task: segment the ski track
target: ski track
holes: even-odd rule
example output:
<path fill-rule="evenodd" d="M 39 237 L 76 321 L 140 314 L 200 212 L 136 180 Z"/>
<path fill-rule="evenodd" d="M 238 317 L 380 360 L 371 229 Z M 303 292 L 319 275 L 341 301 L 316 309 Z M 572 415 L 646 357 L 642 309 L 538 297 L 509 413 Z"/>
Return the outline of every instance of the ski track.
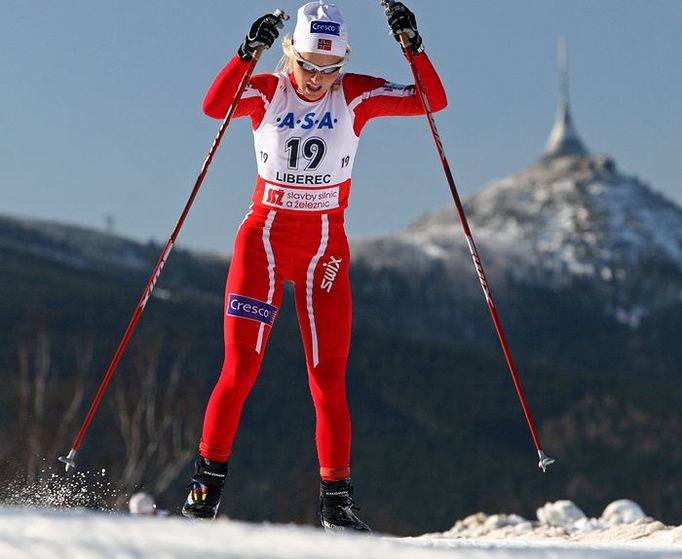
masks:
<path fill-rule="evenodd" d="M 379 535 L 367 536 L 327 534 L 317 528 L 287 525 L 250 524 L 222 519 L 211 522 L 191 521 L 175 517 L 148 517 L 80 510 L 34 509 L 3 506 L 0 510 L 0 559 L 51 559 L 55 558 L 84 559 L 156 559 L 198 557 L 205 559 L 345 559 L 351 557 L 358 559 L 435 559 L 439 558 L 462 559 L 583 559 L 587 558 L 610 559 L 682 558 L 682 547 L 678 545 L 648 544 L 643 542 L 592 544 L 577 542 L 486 540 L 475 538 L 450 538 L 437 535 L 403 538 Z"/>

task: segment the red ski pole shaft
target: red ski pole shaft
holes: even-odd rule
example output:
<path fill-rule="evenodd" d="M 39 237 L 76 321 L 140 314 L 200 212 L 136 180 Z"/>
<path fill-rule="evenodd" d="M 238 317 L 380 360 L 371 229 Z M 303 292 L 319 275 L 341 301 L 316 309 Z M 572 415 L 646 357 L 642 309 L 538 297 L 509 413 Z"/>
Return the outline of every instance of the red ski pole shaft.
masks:
<path fill-rule="evenodd" d="M 428 100 L 424 92 L 422 81 L 415 64 L 413 55 L 409 47 L 409 39 L 404 33 L 399 39 L 415 80 L 415 86 L 430 128 L 450 189 L 464 232 L 469 249 L 501 346 L 526 420 L 539 457 L 539 467 L 544 471 L 554 460 L 546 455 L 542 450 L 535 426 L 511 354 L 492 296 L 490 287 L 463 208 L 457 189 Z"/>
<path fill-rule="evenodd" d="M 75 468 L 75 457 L 90 424 L 113 376 L 139 320 L 151 295 L 179 233 L 198 193 L 212 161 L 239 101 L 246 85 L 252 74 L 256 64 L 262 53 L 262 46 L 256 52 L 246 71 L 210 148 L 198 175 L 193 188 L 180 217 L 157 262 L 120 342 L 109 365 L 68 455 L 59 457 L 59 460 L 65 463 L 67 473 L 70 468 Z M 273 15 L 282 19 L 289 19 L 284 12 L 277 10 Z"/>

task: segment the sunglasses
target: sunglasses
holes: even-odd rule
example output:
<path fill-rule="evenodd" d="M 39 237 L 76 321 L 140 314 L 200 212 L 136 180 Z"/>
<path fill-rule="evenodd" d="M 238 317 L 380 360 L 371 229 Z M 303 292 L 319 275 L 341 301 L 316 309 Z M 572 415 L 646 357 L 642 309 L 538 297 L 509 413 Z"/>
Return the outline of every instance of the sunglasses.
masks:
<path fill-rule="evenodd" d="M 292 48 L 292 53 L 299 66 L 305 71 L 311 73 L 320 73 L 324 75 L 330 75 L 340 70 L 347 62 L 347 58 L 344 58 L 341 62 L 334 64 L 323 66 L 317 65 L 301 57 L 299 53 Z"/>

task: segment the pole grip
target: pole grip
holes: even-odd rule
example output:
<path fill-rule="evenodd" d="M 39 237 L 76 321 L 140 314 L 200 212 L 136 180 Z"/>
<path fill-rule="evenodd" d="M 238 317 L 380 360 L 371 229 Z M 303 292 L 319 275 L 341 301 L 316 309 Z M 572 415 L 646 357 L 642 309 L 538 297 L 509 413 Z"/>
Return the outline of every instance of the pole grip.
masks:
<path fill-rule="evenodd" d="M 380 0 L 380 4 L 384 9 L 386 15 L 390 17 L 391 12 L 392 8 L 395 3 L 395 0 Z M 398 39 L 401 46 L 405 50 L 409 48 L 409 37 L 406 32 L 398 33 Z"/>
<path fill-rule="evenodd" d="M 282 10 L 278 8 L 271 14 L 280 21 L 277 25 L 278 29 L 283 27 L 283 21 L 287 21 L 291 17 Z M 257 61 L 260 60 L 261 57 L 266 48 L 265 46 L 258 46 L 252 57 Z"/>

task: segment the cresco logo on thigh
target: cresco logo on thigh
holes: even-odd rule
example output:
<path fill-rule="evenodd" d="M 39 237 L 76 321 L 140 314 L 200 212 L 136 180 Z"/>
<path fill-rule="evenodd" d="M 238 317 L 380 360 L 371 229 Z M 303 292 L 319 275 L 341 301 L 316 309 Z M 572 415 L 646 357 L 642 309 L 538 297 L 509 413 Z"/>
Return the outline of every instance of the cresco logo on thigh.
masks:
<path fill-rule="evenodd" d="M 229 293 L 226 314 L 230 316 L 258 321 L 269 326 L 273 325 L 278 309 L 278 308 L 262 301 L 241 295 Z"/>

